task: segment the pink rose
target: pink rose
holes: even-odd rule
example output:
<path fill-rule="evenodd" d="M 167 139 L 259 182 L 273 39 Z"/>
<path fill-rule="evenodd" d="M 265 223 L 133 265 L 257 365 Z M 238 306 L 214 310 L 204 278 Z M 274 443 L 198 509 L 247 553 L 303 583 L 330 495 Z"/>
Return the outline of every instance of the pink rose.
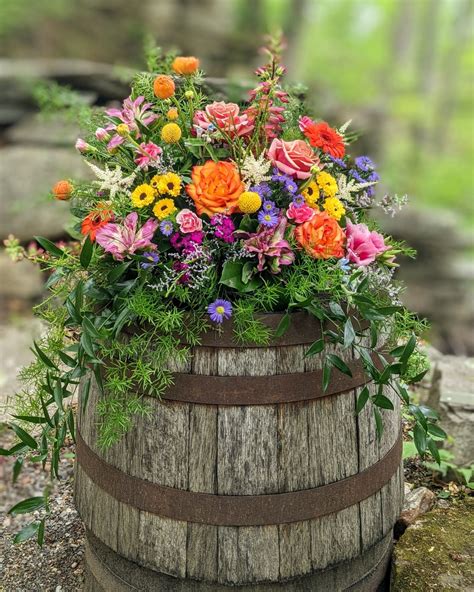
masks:
<path fill-rule="evenodd" d="M 289 207 L 286 213 L 287 218 L 294 221 L 297 224 L 301 224 L 311 219 L 314 214 L 316 210 L 310 207 L 306 203 L 300 206 L 296 206 L 294 202 L 292 202 Z"/>
<path fill-rule="evenodd" d="M 358 266 L 366 266 L 373 262 L 378 256 L 389 248 L 385 245 L 383 236 L 375 231 L 369 231 L 368 227 L 364 224 L 353 224 L 348 220 L 345 232 L 347 240 L 347 259 Z"/>
<path fill-rule="evenodd" d="M 308 144 L 302 140 L 286 141 L 275 138 L 272 142 L 268 151 L 268 157 L 275 166 L 284 173 L 299 179 L 308 179 L 311 175 L 310 169 L 315 165 L 320 165 L 319 159 Z"/>
<path fill-rule="evenodd" d="M 180 231 L 185 234 L 203 230 L 202 229 L 202 221 L 195 213 L 188 209 L 182 209 L 175 218 L 180 227 Z"/>
<path fill-rule="evenodd" d="M 206 130 L 212 125 L 220 128 L 231 134 L 235 133 L 239 136 L 245 135 L 251 131 L 253 127 L 246 114 L 240 114 L 240 109 L 238 105 L 234 103 L 227 103 L 219 101 L 206 106 L 205 111 L 197 111 L 194 116 L 193 122 L 196 127 Z"/>

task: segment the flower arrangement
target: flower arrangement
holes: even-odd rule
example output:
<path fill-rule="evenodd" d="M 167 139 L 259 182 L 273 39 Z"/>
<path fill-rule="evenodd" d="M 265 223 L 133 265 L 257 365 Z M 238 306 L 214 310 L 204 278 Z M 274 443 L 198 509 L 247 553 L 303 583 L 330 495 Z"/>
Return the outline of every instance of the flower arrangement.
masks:
<path fill-rule="evenodd" d="M 401 287 L 393 276 L 399 254 L 414 254 L 408 247 L 380 233 L 369 212 L 377 204 L 376 189 L 379 176 L 369 156 L 350 157 L 347 149 L 356 136 L 348 132 L 348 123 L 337 128 L 310 116 L 300 94 L 284 85 L 280 43 L 272 39 L 266 50 L 268 62 L 256 72 L 258 82 L 244 105 L 214 99 L 204 92 L 206 85 L 197 58 L 154 54 L 150 71 L 136 74 L 130 95 L 121 105 L 90 116 L 90 134 L 75 144 L 96 177 L 92 182 L 58 181 L 51 192 L 56 200 L 69 200 L 76 222 L 71 243 L 60 246 L 38 237 L 39 248 L 25 252 L 13 238 L 6 245 L 16 258 L 29 257 L 49 272 L 48 286 L 53 295 L 38 310 L 50 325 L 50 332 L 34 346 L 36 362 L 22 372 L 25 388 L 14 428 L 20 442 L 6 454 L 32 455 L 44 462 L 49 458 L 53 475 L 57 475 L 59 453 L 68 432 L 74 438 L 73 394 L 81 380 L 84 405 L 93 380 L 104 394 L 97 409 L 101 420 L 99 443 L 110 447 L 129 427 L 134 413 L 148 413 L 141 393 L 163 394 L 174 378 L 167 365 L 169 358 L 184 359 L 190 351 L 182 342 L 195 345 L 204 331 L 217 330 L 232 318 L 236 341 L 262 345 L 288 328 L 293 310 L 304 310 L 333 327 L 306 352 L 324 357 L 324 389 L 333 372 L 351 373 L 341 357 L 325 351 L 328 342 L 356 350 L 377 387 L 375 395 L 363 388 L 356 409 L 371 403 L 379 432 L 383 428 L 379 408 L 393 408 L 384 391 L 392 388 L 415 419 L 413 434 L 418 451 L 440 458 L 434 441 L 445 436 L 432 412 L 411 402 L 407 384 L 418 381 L 427 370 L 426 358 L 417 350 L 418 335 L 425 325 L 400 304 Z M 274 334 L 259 318 L 259 313 L 285 312 Z M 30 421 L 43 429 L 38 441 L 24 426 Z M 391 212 L 396 202 L 386 195 L 378 205 Z M 48 507 L 42 498 L 32 508 Z M 43 527 L 29 529 L 40 534 Z M 134 334 L 125 334 L 131 324 Z M 361 318 L 370 329 L 362 329 Z"/>

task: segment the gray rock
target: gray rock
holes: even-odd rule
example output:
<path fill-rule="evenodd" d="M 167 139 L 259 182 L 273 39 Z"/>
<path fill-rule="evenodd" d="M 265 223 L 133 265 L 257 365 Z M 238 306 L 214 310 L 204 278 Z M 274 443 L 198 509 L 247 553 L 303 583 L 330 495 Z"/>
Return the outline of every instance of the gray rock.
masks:
<path fill-rule="evenodd" d="M 0 240 L 6 238 L 10 233 L 22 240 L 28 240 L 37 235 L 54 238 L 64 235 L 64 227 L 69 218 L 68 203 L 54 201 L 48 196 L 52 186 L 60 178 L 86 178 L 91 173 L 73 148 L 69 149 L 35 146 L 12 146 L 0 150 Z"/>
<path fill-rule="evenodd" d="M 34 300 L 42 294 L 43 290 L 43 275 L 38 266 L 26 260 L 15 262 L 3 251 L 0 251 L 0 301 L 12 298 L 26 300 Z"/>
<path fill-rule="evenodd" d="M 430 490 L 425 487 L 419 487 L 406 493 L 405 496 L 402 511 L 395 528 L 399 532 L 403 532 L 421 516 L 429 511 L 434 507 L 436 500 L 436 496 L 433 491 Z"/>
<path fill-rule="evenodd" d="M 24 116 L 19 123 L 11 127 L 6 134 L 6 138 L 8 142 L 17 144 L 36 145 L 59 146 L 72 148 L 76 140 L 80 135 L 80 130 L 77 124 L 60 115 L 46 118 L 40 114 Z"/>
<path fill-rule="evenodd" d="M 42 325 L 38 319 L 32 318 L 25 318 L 16 324 L 4 325 L 0 326 L 0 421 L 6 421 L 9 407 L 12 403 L 12 397 L 18 390 L 20 386 L 17 376 L 18 371 L 24 366 L 31 362 L 34 358 L 33 353 L 29 350 L 32 344 L 32 340 L 40 337 L 43 330 Z"/>

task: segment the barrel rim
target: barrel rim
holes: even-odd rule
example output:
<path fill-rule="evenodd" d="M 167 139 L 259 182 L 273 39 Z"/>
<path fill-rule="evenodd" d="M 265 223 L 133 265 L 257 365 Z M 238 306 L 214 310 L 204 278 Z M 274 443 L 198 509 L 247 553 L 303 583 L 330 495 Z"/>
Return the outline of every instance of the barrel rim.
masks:
<path fill-rule="evenodd" d="M 78 432 L 76 439 L 76 456 L 78 464 L 98 487 L 117 500 L 143 511 L 174 520 L 220 526 L 259 526 L 283 524 L 313 519 L 345 509 L 375 494 L 386 484 L 399 469 L 402 450 L 402 431 L 400 428 L 397 438 L 391 449 L 379 460 L 362 471 L 340 480 L 314 488 L 282 493 L 255 495 L 223 495 L 195 492 L 164 486 L 128 474 L 106 462 L 92 450 Z"/>

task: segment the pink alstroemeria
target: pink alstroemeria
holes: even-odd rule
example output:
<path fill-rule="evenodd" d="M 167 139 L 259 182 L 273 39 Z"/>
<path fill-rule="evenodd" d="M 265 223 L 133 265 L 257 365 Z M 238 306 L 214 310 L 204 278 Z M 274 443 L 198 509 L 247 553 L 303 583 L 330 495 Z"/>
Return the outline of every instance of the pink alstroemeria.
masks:
<path fill-rule="evenodd" d="M 99 230 L 96 235 L 96 242 L 102 246 L 106 252 L 110 252 L 115 260 L 123 261 L 125 255 L 129 255 L 140 249 L 157 247 L 151 241 L 158 226 L 158 221 L 150 218 L 140 229 L 137 229 L 138 215 L 136 212 L 131 212 L 125 219 L 122 224 L 109 223 Z"/>
<path fill-rule="evenodd" d="M 163 152 L 161 147 L 158 146 L 152 142 L 147 143 L 141 143 L 136 153 L 137 154 L 134 160 L 137 165 L 143 169 L 147 169 L 150 164 L 155 165 L 159 164 L 160 160 L 160 156 Z"/>
<path fill-rule="evenodd" d="M 256 253 L 258 257 L 258 261 L 257 270 L 260 272 L 264 270 L 267 264 L 271 273 L 276 274 L 280 272 L 282 265 L 289 265 L 293 263 L 295 256 L 289 244 L 284 238 L 287 222 L 286 218 L 282 217 L 276 226 L 271 228 L 260 226 L 256 233 L 239 233 L 240 236 L 244 238 L 243 245 L 245 250 L 250 253 Z"/>
<path fill-rule="evenodd" d="M 120 123 L 126 123 L 130 131 L 137 138 L 141 137 L 138 125 L 148 126 L 156 120 L 159 116 L 150 110 L 152 103 L 144 103 L 144 96 L 140 96 L 133 100 L 129 97 L 123 101 L 122 109 L 112 108 L 105 110 L 106 114 L 110 117 L 118 119 Z M 114 134 L 107 147 L 110 151 L 123 143 L 125 139 L 117 134 Z M 115 130 L 118 124 L 112 121 L 105 129 L 108 131 Z"/>

